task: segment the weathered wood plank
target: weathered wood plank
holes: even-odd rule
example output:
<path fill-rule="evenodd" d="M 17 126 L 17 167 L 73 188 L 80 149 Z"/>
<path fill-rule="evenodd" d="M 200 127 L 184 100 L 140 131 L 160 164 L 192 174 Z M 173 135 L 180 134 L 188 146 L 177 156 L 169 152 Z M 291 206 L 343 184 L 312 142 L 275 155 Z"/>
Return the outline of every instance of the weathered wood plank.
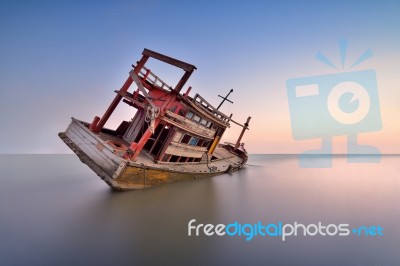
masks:
<path fill-rule="evenodd" d="M 148 49 L 144 49 L 143 53 L 142 51 L 142 55 L 144 55 L 149 56 L 155 59 L 157 59 L 166 63 L 173 65 L 182 69 L 185 71 L 192 71 L 198 68 L 195 67 L 195 66 L 179 60 L 173 58 L 159 53 L 153 51 Z"/>
<path fill-rule="evenodd" d="M 189 130 L 200 135 L 205 136 L 210 139 L 214 138 L 215 133 L 215 129 L 210 129 L 202 125 L 184 117 L 176 114 L 168 110 L 167 109 L 166 114 L 166 115 L 172 118 L 181 125 L 181 128 L 184 129 Z"/>
<path fill-rule="evenodd" d="M 206 151 L 207 151 L 207 147 L 200 147 L 190 146 L 179 143 L 171 142 L 170 146 L 167 149 L 165 153 L 174 155 L 179 156 L 201 158 Z"/>
<path fill-rule="evenodd" d="M 113 152 L 104 142 L 104 141 L 97 137 L 87 130 L 80 125 L 78 121 L 72 121 L 65 133 L 68 138 L 92 160 L 106 171 L 112 176 L 112 174 L 118 167 L 122 159 L 116 156 Z"/>

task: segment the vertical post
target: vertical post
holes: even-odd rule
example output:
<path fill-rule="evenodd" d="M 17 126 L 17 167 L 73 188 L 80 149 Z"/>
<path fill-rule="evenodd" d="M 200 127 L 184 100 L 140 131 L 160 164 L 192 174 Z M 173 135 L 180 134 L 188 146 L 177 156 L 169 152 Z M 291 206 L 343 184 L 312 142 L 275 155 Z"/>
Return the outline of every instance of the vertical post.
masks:
<path fill-rule="evenodd" d="M 214 151 L 218 144 L 220 139 L 220 136 L 216 136 L 214 140 L 209 149 L 208 154 L 211 155 Z"/>
<path fill-rule="evenodd" d="M 160 151 L 156 158 L 156 160 L 162 160 L 168 147 L 174 136 L 176 131 L 176 128 L 172 126 L 166 138 L 163 143 L 163 146 Z M 169 161 L 170 157 L 168 160 Z"/>
<path fill-rule="evenodd" d="M 112 102 L 106 111 L 103 116 L 97 124 L 98 125 L 91 125 L 91 128 L 94 128 L 93 132 L 99 133 L 102 129 L 109 118 L 119 103 L 121 101 L 122 97 L 121 95 L 117 94 Z M 141 59 L 138 63 L 134 71 L 137 75 L 139 73 L 141 69 L 147 61 L 149 57 L 150 56 L 146 56 L 144 54 Z M 130 75 L 120 90 L 122 92 L 127 92 L 129 88 L 133 81 L 133 80 Z"/>
<path fill-rule="evenodd" d="M 189 94 L 192 88 L 190 85 L 184 95 L 184 97 L 187 97 Z"/>
<path fill-rule="evenodd" d="M 193 72 L 193 70 L 189 71 L 186 71 L 185 73 L 180 80 L 176 86 L 174 90 L 178 93 L 179 93 L 187 81 L 190 77 Z"/>
<path fill-rule="evenodd" d="M 109 118 L 119 103 L 122 98 L 122 96 L 118 94 L 117 94 L 112 102 L 100 120 L 98 120 L 98 122 L 96 126 L 91 126 L 91 128 L 94 128 L 93 132 L 99 133 L 102 129 Z M 126 92 L 132 83 L 133 81 L 131 77 L 128 77 L 122 88 L 121 87 L 120 91 Z"/>
<path fill-rule="evenodd" d="M 235 148 L 236 149 L 240 146 L 240 142 L 245 132 L 248 128 L 251 117 L 248 117 L 248 118 L 245 124 L 244 125 L 244 126 L 240 135 L 236 143 Z"/>
<path fill-rule="evenodd" d="M 164 126 L 163 126 L 160 131 L 155 140 L 152 146 L 149 151 L 150 155 L 151 154 L 157 143 L 159 139 L 165 128 Z"/>
<path fill-rule="evenodd" d="M 90 124 L 89 128 L 91 131 L 95 131 L 96 129 L 96 127 L 98 123 L 100 120 L 101 119 L 97 116 L 95 116 L 91 124 Z"/>
<path fill-rule="evenodd" d="M 147 70 L 143 78 L 145 81 L 147 79 L 151 71 L 152 70 L 148 69 Z M 137 72 L 136 74 L 138 74 Z"/>
<path fill-rule="evenodd" d="M 147 129 L 137 144 L 136 143 L 132 143 L 135 145 L 135 149 L 134 153 L 131 158 L 132 161 L 134 161 L 140 153 L 142 150 L 147 141 L 150 137 L 152 134 L 152 133 L 149 127 Z M 158 128 L 157 127 L 161 120 L 160 116 L 156 118 L 154 122 L 154 128 Z"/>

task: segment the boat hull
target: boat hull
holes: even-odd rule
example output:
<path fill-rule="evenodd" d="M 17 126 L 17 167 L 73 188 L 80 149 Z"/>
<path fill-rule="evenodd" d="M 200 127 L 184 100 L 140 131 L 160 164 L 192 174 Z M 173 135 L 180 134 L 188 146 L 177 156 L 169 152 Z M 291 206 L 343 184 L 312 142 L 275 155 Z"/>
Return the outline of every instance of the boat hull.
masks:
<path fill-rule="evenodd" d="M 134 162 L 124 159 L 116 154 L 112 147 L 108 146 L 106 142 L 97 135 L 89 130 L 84 122 L 72 118 L 72 121 L 65 132 L 59 133 L 59 136 L 72 151 L 102 179 L 111 187 L 116 190 L 121 190 L 142 189 L 173 182 L 188 180 L 195 180 L 201 178 L 210 177 L 238 170 L 243 167 L 247 159 L 247 155 L 236 156 L 232 155 L 229 159 L 211 163 L 185 164 L 170 164 L 166 165 L 153 163 L 146 164 L 138 160 Z"/>

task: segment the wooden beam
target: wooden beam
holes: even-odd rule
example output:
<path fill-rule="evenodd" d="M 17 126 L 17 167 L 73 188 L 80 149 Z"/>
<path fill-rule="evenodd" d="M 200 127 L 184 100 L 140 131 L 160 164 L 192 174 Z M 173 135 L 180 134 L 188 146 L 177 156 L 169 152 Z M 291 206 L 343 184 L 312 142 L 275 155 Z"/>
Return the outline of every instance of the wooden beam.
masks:
<path fill-rule="evenodd" d="M 180 80 L 176 86 L 174 90 L 179 94 L 183 87 L 186 83 L 187 81 L 190 77 L 193 72 L 193 70 L 189 71 L 186 71 L 185 73 Z"/>
<path fill-rule="evenodd" d="M 157 143 L 159 139 L 165 128 L 164 127 L 163 125 L 162 127 L 153 144 L 149 151 L 150 155 L 151 154 Z M 156 157 L 155 155 L 154 157 Z"/>
<path fill-rule="evenodd" d="M 121 95 L 117 94 L 112 102 L 102 117 L 98 122 L 97 125 L 90 125 L 93 130 L 93 132 L 98 133 L 102 130 L 104 126 L 119 103 L 121 101 L 122 97 Z M 143 55 L 134 71 L 137 75 L 138 74 L 147 61 L 149 57 L 150 56 L 144 55 Z M 133 79 L 129 76 L 124 84 L 120 90 L 120 91 L 127 92 L 131 84 L 133 83 Z"/>
<path fill-rule="evenodd" d="M 191 72 L 196 69 L 197 69 L 195 66 L 179 60 L 173 58 L 159 53 L 153 51 L 148 49 L 144 49 L 142 53 L 142 55 L 148 56 L 164 62 L 175 66 L 180 68 L 187 72 Z"/>
<path fill-rule="evenodd" d="M 129 96 L 127 92 L 119 91 L 115 91 L 117 94 L 124 98 L 128 100 L 139 107 L 143 108 L 144 109 L 148 108 L 146 107 L 148 106 L 141 102 L 140 102 Z"/>
<path fill-rule="evenodd" d="M 135 161 L 138 155 L 139 155 L 147 141 L 151 136 L 153 134 L 150 129 L 150 127 L 149 127 L 142 136 L 139 141 L 135 146 L 133 142 L 130 147 L 131 149 L 135 149 L 135 151 L 132 157 L 131 158 L 132 161 Z M 159 117 L 157 117 L 154 122 L 154 128 L 157 128 L 158 125 L 161 120 L 161 118 Z"/>
<path fill-rule="evenodd" d="M 154 110 L 157 110 L 158 108 L 153 102 L 150 98 L 149 94 L 148 94 L 143 85 L 137 74 L 132 70 L 131 72 L 130 70 L 130 76 L 136 84 L 137 86 L 144 96 Z"/>
<path fill-rule="evenodd" d="M 202 134 L 192 130 L 170 119 L 166 117 L 162 117 L 162 120 L 181 129 L 189 133 L 198 137 L 210 140 L 214 139 L 213 138 L 207 135 Z"/>
<path fill-rule="evenodd" d="M 231 119 L 229 121 L 234 123 L 235 124 L 248 130 L 249 130 L 248 124 L 247 127 L 245 123 L 245 125 L 243 125 Z"/>
<path fill-rule="evenodd" d="M 93 132 L 98 133 L 102 130 L 104 126 L 119 103 L 121 101 L 122 97 L 121 95 L 117 94 L 112 102 L 102 117 L 98 122 L 97 125 L 91 125 L 90 128 L 91 128 Z M 131 77 L 129 76 L 123 86 L 123 87 L 119 90 L 124 92 L 128 91 L 129 88 L 133 81 Z"/>
<path fill-rule="evenodd" d="M 173 127 L 171 127 L 169 132 L 165 140 L 164 141 L 163 145 L 157 156 L 156 155 L 155 160 L 160 161 L 161 161 L 165 154 L 165 152 L 169 146 L 177 130 Z M 167 162 L 168 161 L 171 159 L 172 155 L 168 158 Z"/>

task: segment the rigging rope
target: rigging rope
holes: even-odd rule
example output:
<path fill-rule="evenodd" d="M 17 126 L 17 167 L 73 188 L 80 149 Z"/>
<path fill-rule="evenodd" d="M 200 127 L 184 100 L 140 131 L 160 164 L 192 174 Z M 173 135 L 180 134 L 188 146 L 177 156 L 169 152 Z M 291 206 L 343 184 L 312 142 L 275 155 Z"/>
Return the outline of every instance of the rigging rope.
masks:
<path fill-rule="evenodd" d="M 157 106 L 153 107 L 149 105 L 148 107 L 147 105 L 147 109 L 145 118 L 145 122 L 147 122 L 150 130 L 152 133 L 153 134 L 154 134 L 155 128 L 155 119 L 159 116 L 160 112 L 160 110 Z"/>
<path fill-rule="evenodd" d="M 155 128 L 155 119 L 159 116 L 160 112 L 160 108 L 156 106 L 151 99 L 151 98 L 148 93 L 145 89 L 140 80 L 139 76 L 132 70 L 130 74 L 132 78 L 135 82 L 145 98 L 146 98 L 150 105 L 147 108 L 145 119 L 145 123 L 147 121 L 149 128 L 153 135 L 154 134 Z M 164 96 L 165 95 L 158 97 L 160 98 Z"/>

